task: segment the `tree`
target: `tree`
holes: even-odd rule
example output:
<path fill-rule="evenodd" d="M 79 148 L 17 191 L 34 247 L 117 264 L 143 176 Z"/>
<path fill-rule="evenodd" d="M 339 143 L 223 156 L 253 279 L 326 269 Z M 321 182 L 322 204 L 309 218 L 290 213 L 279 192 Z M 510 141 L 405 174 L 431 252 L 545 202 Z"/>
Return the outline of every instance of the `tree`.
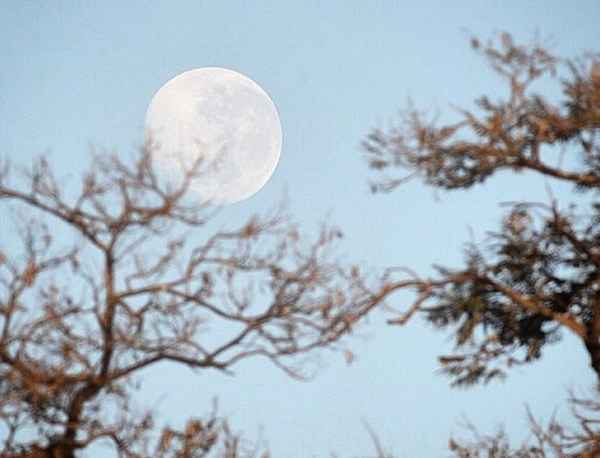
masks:
<path fill-rule="evenodd" d="M 400 324 L 419 310 L 437 327 L 454 331 L 460 354 L 439 358 L 455 384 L 470 384 L 502 376 L 506 367 L 538 359 L 545 345 L 558 341 L 560 329 L 565 329 L 579 337 L 589 353 L 592 367 L 600 377 L 600 203 L 597 199 L 600 188 L 600 56 L 591 53 L 577 60 L 561 60 L 540 45 L 518 46 L 506 32 L 497 47 L 493 41 L 485 45 L 477 39 L 472 39 L 472 47 L 486 58 L 492 68 L 508 84 L 509 97 L 495 101 L 486 96 L 476 99 L 478 111 L 459 110 L 460 118 L 454 123 L 439 126 L 414 109 L 408 111 L 402 125 L 389 131 L 373 130 L 363 144 L 370 167 L 382 174 L 371 186 L 374 191 L 390 192 L 407 179 L 418 176 L 431 186 L 445 190 L 466 189 L 484 182 L 499 171 L 529 171 L 572 183 L 578 192 L 588 194 L 590 203 L 560 205 L 555 199 L 547 204 L 523 202 L 515 204 L 505 218 L 503 225 L 483 248 L 470 244 L 466 250 L 466 266 L 459 269 L 436 268 L 440 276 L 433 279 L 417 279 L 409 285 L 420 295 L 406 316 L 394 321 Z M 561 85 L 563 100 L 554 102 L 534 92 L 530 86 L 541 77 L 549 77 Z M 569 154 L 568 166 L 552 165 L 552 156 Z M 398 177 L 384 175 L 388 170 L 405 169 L 409 174 Z M 557 66 L 567 66 L 568 75 L 559 80 Z"/>
<path fill-rule="evenodd" d="M 511 446 L 505 433 L 501 431 L 493 435 L 481 435 L 474 426 L 469 425 L 472 434 L 476 440 L 461 444 L 453 439 L 449 440 L 449 448 L 457 458 L 482 458 L 486 456 L 490 458 L 534 458 L 567 457 L 592 458 L 597 457 L 600 452 L 600 433 L 595 426 L 598 422 L 598 415 L 600 411 L 600 404 L 597 400 L 583 399 L 571 397 L 569 401 L 577 424 L 577 430 L 573 431 L 566 428 L 553 418 L 546 427 L 536 420 L 530 411 L 527 412 L 530 425 L 531 438 L 515 448 Z"/>
<path fill-rule="evenodd" d="M 375 192 L 391 192 L 409 179 L 420 177 L 429 185 L 442 190 L 468 189 L 503 171 L 517 172 L 527 171 L 572 184 L 575 191 L 588 197 L 577 203 L 560 203 L 553 197 L 549 203 L 520 202 L 512 205 L 501 226 L 483 246 L 467 244 L 465 265 L 457 269 L 436 266 L 436 278 L 423 278 L 414 273 L 409 280 L 388 280 L 388 293 L 407 288 L 416 290 L 416 298 L 403 315 L 389 321 L 400 326 L 420 313 L 437 328 L 453 331 L 457 353 L 439 358 L 443 370 L 455 385 L 466 386 L 503 377 L 511 366 L 528 363 L 540 358 L 545 347 L 560 340 L 560 330 L 567 330 L 579 338 L 589 354 L 591 366 L 600 380 L 600 151 L 600 54 L 588 53 L 577 59 L 560 59 L 539 43 L 520 47 L 508 33 L 502 33 L 499 42 L 492 40 L 484 44 L 477 37 L 471 40 L 472 48 L 483 56 L 508 87 L 508 97 L 496 100 L 484 95 L 476 99 L 477 110 L 459 109 L 457 122 L 441 124 L 413 108 L 407 109 L 399 125 L 388 130 L 373 129 L 364 141 L 364 153 L 376 176 L 370 187 Z M 585 415 L 576 409 L 580 431 L 570 435 L 554 421 L 546 430 L 532 419 L 532 429 L 538 445 L 527 444 L 511 450 L 504 435 L 477 436 L 475 442 L 463 446 L 451 439 L 450 447 L 458 457 L 484 457 L 596 456 L 600 449 L 597 400 L 572 399 L 572 406 L 588 408 Z M 562 100 L 554 101 L 535 92 L 535 82 L 547 78 L 561 87 Z"/>
<path fill-rule="evenodd" d="M 306 240 L 282 210 L 263 216 L 255 216 L 239 229 L 217 232 L 200 239 L 201 231 L 215 214 L 189 190 L 202 165 L 200 160 L 185 170 L 178 184 L 161 177 L 152 160 L 152 144 L 148 144 L 130 162 L 113 155 L 96 155 L 78 185 L 69 187 L 56 177 L 46 159 L 40 158 L 30 169 L 18 172 L 5 160 L 0 167 L 0 200 L 11 212 L 22 244 L 8 243 L 0 247 L 0 416 L 6 436 L 0 456 L 69 458 L 99 440 L 110 445 L 118 457 L 205 457 L 214 452 L 231 458 L 242 456 L 242 444 L 214 412 L 205 419 L 191 418 L 181 432 L 167 427 L 157 432 L 151 410 L 136 411 L 133 401 L 140 370 L 168 361 L 197 371 L 214 370 L 229 373 L 238 361 L 261 356 L 297 379 L 307 376 L 301 358 L 323 348 L 336 348 L 340 339 L 377 303 L 356 285 L 362 281 L 357 269 L 345 269 L 336 262 L 331 248 L 341 234 L 337 228 L 324 226 L 315 241 Z M 220 332 L 213 334 L 206 328 L 208 323 Z"/>

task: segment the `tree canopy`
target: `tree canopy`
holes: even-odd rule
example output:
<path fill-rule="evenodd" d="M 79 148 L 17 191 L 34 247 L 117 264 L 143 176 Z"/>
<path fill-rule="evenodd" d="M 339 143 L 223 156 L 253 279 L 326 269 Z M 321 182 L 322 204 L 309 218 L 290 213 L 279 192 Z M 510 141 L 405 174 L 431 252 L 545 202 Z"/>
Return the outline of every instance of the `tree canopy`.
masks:
<path fill-rule="evenodd" d="M 477 38 L 471 38 L 471 47 L 486 59 L 488 64 L 507 86 L 507 96 L 503 98 L 484 95 L 475 100 L 475 109 L 458 109 L 456 122 L 442 123 L 411 106 L 406 110 L 398 125 L 388 130 L 373 129 L 363 142 L 363 150 L 369 166 L 376 174 L 370 186 L 373 192 L 392 192 L 408 180 L 420 179 L 434 188 L 451 191 L 471 188 L 486 181 L 499 172 L 519 173 L 526 172 L 569 183 L 573 186 L 573 201 L 564 202 L 550 196 L 548 202 L 518 202 L 511 204 L 499 229 L 490 233 L 484 243 L 468 243 L 465 250 L 465 265 L 459 268 L 436 267 L 437 277 L 424 278 L 410 271 L 411 279 L 388 282 L 390 292 L 408 287 L 416 291 L 416 299 L 401 316 L 389 321 L 396 325 L 405 325 L 414 315 L 421 315 L 438 329 L 451 331 L 455 337 L 456 353 L 439 357 L 442 369 L 454 386 L 469 386 L 505 377 L 509 368 L 538 360 L 546 346 L 560 341 L 562 331 L 570 332 L 578 338 L 587 351 L 592 369 L 600 381 L 600 144 L 600 55 L 591 51 L 576 59 L 560 58 L 538 42 L 527 45 L 518 45 L 507 32 L 485 43 Z M 552 418 L 545 427 L 529 412 L 531 437 L 518 447 L 512 446 L 503 431 L 490 435 L 480 434 L 475 426 L 470 426 L 473 441 L 449 440 L 449 449 L 459 458 L 493 457 L 498 458 L 591 457 L 600 454 L 600 441 L 598 391 L 590 399 L 572 395 L 569 401 L 576 426 L 569 428 Z M 558 86 L 561 97 L 543 96 L 535 89 L 538 81 Z"/>
<path fill-rule="evenodd" d="M 395 322 L 402 323 L 419 310 L 438 328 L 453 330 L 459 353 L 439 358 L 446 372 L 457 385 L 468 385 L 502 376 L 508 367 L 532 361 L 540 357 L 545 346 L 558 340 L 563 329 L 579 337 L 589 353 L 592 367 L 600 377 L 600 203 L 597 198 L 600 187 L 600 57 L 589 52 L 579 59 L 561 59 L 536 42 L 528 47 L 516 44 L 508 33 L 503 33 L 498 44 L 493 40 L 485 44 L 473 37 L 472 48 L 481 54 L 507 85 L 508 97 L 496 99 L 486 95 L 476 98 L 476 110 L 459 109 L 456 122 L 441 124 L 415 109 L 408 109 L 399 125 L 387 131 L 374 129 L 363 143 L 368 164 L 377 174 L 372 186 L 374 192 L 391 192 L 408 179 L 419 178 L 429 185 L 445 190 L 468 189 L 502 171 L 517 172 L 528 171 L 571 183 L 576 193 L 586 193 L 589 198 L 571 202 L 520 202 L 513 204 L 499 229 L 491 233 L 486 243 L 467 245 L 465 266 L 457 269 L 437 267 L 438 277 L 430 279 L 416 278 L 413 286 L 419 295 L 407 314 Z M 536 92 L 534 83 L 544 77 L 559 85 L 563 98 L 555 101 Z"/>
<path fill-rule="evenodd" d="M 43 157 L 29 169 L 20 172 L 5 161 L 0 168 L 0 202 L 11 209 L 21 246 L 5 240 L 0 252 L 0 419 L 8 433 L 0 455 L 23 453 L 55 458 L 66 458 L 98 441 L 110 444 L 119 457 L 202 457 L 214 452 L 233 457 L 241 453 L 235 438 L 214 413 L 206 419 L 190 419 L 184 431 L 165 428 L 158 439 L 150 409 L 135 410 L 133 398 L 139 372 L 148 367 L 167 361 L 197 370 L 213 370 L 229 373 L 239 361 L 262 356 L 294 378 L 306 377 L 304 357 L 324 348 L 336 348 L 340 339 L 377 303 L 365 290 L 358 269 L 342 266 L 336 261 L 334 243 L 342 234 L 336 227 L 324 226 L 314 240 L 303 236 L 283 210 L 252 218 L 242 227 L 197 236 L 215 213 L 189 191 L 201 161 L 186 170 L 179 184 L 160 176 L 153 163 L 151 143 L 129 162 L 114 155 L 97 155 L 75 190 L 68 191 Z"/>

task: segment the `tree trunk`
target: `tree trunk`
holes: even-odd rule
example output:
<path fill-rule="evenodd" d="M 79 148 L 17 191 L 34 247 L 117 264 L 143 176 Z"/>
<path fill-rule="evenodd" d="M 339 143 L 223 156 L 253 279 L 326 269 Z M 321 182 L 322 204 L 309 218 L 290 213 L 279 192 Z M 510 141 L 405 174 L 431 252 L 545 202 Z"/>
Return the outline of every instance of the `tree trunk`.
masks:
<path fill-rule="evenodd" d="M 45 448 L 41 448 L 34 445 L 29 451 L 15 454 L 8 455 L 0 457 L 1 458 L 75 458 L 74 452 L 64 447 L 53 445 Z"/>
<path fill-rule="evenodd" d="M 587 334 L 585 344 L 590 357 L 590 362 L 593 369 L 596 373 L 598 381 L 598 386 L 600 389 L 600 299 L 594 306 L 592 318 L 587 327 Z"/>

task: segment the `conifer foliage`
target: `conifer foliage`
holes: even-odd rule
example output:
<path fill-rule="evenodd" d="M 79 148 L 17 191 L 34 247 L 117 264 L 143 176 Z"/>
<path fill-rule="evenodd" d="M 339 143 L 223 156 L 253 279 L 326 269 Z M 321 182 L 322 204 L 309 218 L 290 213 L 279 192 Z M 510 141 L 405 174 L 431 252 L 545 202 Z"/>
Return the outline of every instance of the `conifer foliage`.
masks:
<path fill-rule="evenodd" d="M 438 267 L 438 278 L 416 280 L 411 286 L 419 292 L 419 299 L 410 310 L 411 315 L 420 310 L 435 326 L 455 332 L 458 353 L 440 358 L 445 371 L 457 385 L 466 385 L 489 380 L 503 375 L 510 366 L 538 359 L 546 345 L 558 341 L 561 329 L 575 334 L 588 351 L 593 370 L 600 376 L 600 182 L 600 57 L 593 53 L 574 60 L 562 60 L 540 45 L 522 46 L 516 44 L 509 34 L 503 33 L 498 42 L 472 39 L 471 43 L 506 84 L 508 94 L 505 98 L 482 96 L 476 100 L 477 110 L 459 110 L 457 122 L 442 125 L 429 121 L 423 113 L 410 109 L 398 127 L 386 131 L 374 129 L 364 141 L 364 151 L 369 164 L 377 173 L 371 189 L 376 192 L 391 192 L 408 179 L 419 177 L 433 187 L 448 190 L 471 188 L 501 171 L 516 172 L 527 171 L 571 183 L 575 192 L 572 201 L 562 202 L 552 199 L 545 203 L 517 202 L 506 214 L 503 223 L 485 246 L 469 245 L 466 250 L 466 262 L 462 268 L 453 269 Z M 556 101 L 535 92 L 535 83 L 542 79 L 556 83 L 561 88 L 562 98 Z M 586 198 L 576 201 L 583 192 Z"/>

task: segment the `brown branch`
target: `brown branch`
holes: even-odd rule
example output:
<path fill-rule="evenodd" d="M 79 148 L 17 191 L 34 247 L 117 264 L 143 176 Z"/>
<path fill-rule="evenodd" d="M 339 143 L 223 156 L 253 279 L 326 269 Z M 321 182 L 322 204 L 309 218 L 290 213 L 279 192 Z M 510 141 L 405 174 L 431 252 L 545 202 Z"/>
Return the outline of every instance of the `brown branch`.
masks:
<path fill-rule="evenodd" d="M 531 313 L 539 314 L 557 322 L 569 329 L 576 335 L 585 340 L 587 331 L 585 326 L 577 321 L 568 313 L 557 313 L 538 303 L 534 300 L 494 280 L 487 276 L 480 279 L 491 286 L 497 291 L 503 294 L 512 301 Z"/>

